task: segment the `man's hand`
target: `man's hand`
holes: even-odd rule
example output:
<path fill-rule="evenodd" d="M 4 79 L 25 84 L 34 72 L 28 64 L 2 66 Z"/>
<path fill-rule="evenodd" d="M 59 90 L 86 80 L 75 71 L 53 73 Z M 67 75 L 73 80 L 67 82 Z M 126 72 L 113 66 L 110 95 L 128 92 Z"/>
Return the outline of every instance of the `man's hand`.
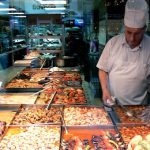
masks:
<path fill-rule="evenodd" d="M 111 96 L 109 91 L 106 89 L 107 90 L 103 90 L 103 101 L 104 105 L 106 105 L 110 107 L 113 107 L 111 106 L 115 105 L 115 97 Z"/>
<path fill-rule="evenodd" d="M 109 91 L 106 89 L 104 90 L 103 91 L 103 100 L 105 104 L 109 98 L 111 101 L 111 96 Z"/>

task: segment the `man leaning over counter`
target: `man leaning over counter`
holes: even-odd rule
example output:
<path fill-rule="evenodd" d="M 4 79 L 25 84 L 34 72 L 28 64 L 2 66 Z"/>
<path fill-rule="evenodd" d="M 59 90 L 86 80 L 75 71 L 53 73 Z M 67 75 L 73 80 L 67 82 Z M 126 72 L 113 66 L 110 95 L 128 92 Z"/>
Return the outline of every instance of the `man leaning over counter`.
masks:
<path fill-rule="evenodd" d="M 145 34 L 146 29 L 148 25 L 149 20 L 149 16 L 148 12 L 149 10 L 147 2 L 144 0 L 128 0 L 125 7 L 124 26 L 124 33 L 116 36 L 109 40 L 105 47 L 101 56 L 97 64 L 97 68 L 99 68 L 99 77 L 102 89 L 103 95 L 103 100 L 106 104 L 108 100 L 112 100 L 112 96 L 119 100 L 121 104 L 126 105 L 139 105 L 148 103 L 148 96 L 147 98 L 148 90 L 148 78 L 150 75 L 150 37 Z"/>

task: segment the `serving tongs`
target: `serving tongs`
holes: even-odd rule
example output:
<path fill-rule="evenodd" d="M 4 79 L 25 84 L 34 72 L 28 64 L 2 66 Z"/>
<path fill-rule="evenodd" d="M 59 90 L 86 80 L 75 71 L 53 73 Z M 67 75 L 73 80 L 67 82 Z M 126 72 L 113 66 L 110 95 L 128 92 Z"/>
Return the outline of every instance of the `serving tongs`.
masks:
<path fill-rule="evenodd" d="M 67 135 L 69 133 L 64 120 L 63 116 L 62 115 L 61 119 L 64 126 L 65 132 Z"/>
<path fill-rule="evenodd" d="M 31 96 L 37 95 L 38 94 L 44 91 L 49 88 L 51 87 L 48 87 L 50 86 L 46 87 L 43 89 L 39 91 L 32 94 Z"/>
<path fill-rule="evenodd" d="M 143 121 L 148 124 L 150 124 L 150 106 L 146 106 L 148 107 L 146 108 L 138 115 L 136 116 Z"/>
<path fill-rule="evenodd" d="M 44 109 L 49 110 L 50 107 L 53 99 L 54 99 L 55 94 L 56 96 L 57 91 L 55 91 L 52 96 L 51 99 L 48 104 L 46 108 Z"/>
<path fill-rule="evenodd" d="M 46 59 L 45 59 L 42 64 L 40 68 L 41 71 L 44 65 L 45 65 Z"/>
<path fill-rule="evenodd" d="M 122 109 L 128 117 L 135 117 L 136 119 L 136 117 L 133 111 L 132 111 L 128 109 L 123 105 L 122 106 L 122 102 L 121 104 L 120 101 L 116 98 L 114 98 L 116 102 Z"/>

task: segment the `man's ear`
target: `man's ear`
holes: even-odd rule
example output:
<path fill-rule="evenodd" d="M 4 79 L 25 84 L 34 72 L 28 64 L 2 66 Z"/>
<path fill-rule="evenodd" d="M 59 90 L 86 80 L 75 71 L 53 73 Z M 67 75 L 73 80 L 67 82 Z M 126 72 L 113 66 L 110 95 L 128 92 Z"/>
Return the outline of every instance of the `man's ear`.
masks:
<path fill-rule="evenodd" d="M 148 25 L 145 25 L 144 27 L 144 31 L 147 31 L 148 27 Z"/>

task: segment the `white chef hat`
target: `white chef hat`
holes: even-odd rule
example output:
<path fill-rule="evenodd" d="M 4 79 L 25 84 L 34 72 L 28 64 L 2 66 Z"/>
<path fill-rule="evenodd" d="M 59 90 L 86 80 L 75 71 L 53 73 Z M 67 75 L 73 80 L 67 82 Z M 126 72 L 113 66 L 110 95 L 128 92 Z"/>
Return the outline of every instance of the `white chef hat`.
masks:
<path fill-rule="evenodd" d="M 124 23 L 127 27 L 136 28 L 143 28 L 146 24 L 148 27 L 149 19 L 149 10 L 147 2 L 144 0 L 128 0 L 126 4 L 125 10 Z"/>

